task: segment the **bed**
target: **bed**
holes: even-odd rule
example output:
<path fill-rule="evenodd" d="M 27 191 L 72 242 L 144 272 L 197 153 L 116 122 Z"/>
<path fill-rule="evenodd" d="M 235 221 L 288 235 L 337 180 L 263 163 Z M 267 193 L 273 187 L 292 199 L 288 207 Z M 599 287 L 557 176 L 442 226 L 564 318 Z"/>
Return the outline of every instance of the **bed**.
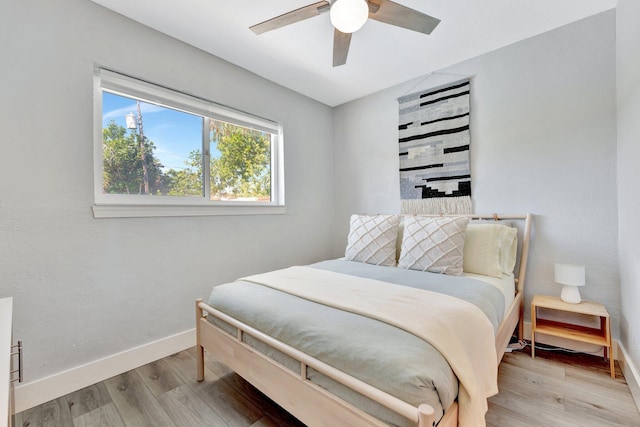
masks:
<path fill-rule="evenodd" d="M 514 332 L 521 338 L 524 283 L 532 221 L 532 215 L 494 215 L 457 216 L 353 216 L 345 258 L 290 268 L 240 279 L 233 283 L 215 286 L 207 303 L 196 300 L 198 380 L 204 380 L 204 350 L 209 352 L 308 426 L 474 426 L 483 424 L 487 397 L 497 392 L 497 367 Z M 440 239 L 435 265 L 423 266 L 424 246 L 434 246 L 432 234 L 424 238 L 424 229 L 445 222 L 454 231 Z M 374 242 L 384 242 L 371 249 L 371 233 L 375 233 Z M 462 239 L 462 244 L 447 246 L 456 239 Z"/>

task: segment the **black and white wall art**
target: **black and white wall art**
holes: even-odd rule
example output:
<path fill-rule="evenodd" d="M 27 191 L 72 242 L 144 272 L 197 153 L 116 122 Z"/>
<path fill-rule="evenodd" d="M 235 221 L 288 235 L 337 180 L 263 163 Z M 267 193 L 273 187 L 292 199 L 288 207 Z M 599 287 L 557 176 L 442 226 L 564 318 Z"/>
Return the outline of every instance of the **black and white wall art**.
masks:
<path fill-rule="evenodd" d="M 470 79 L 463 80 L 399 97 L 399 144 L 400 186 L 402 213 L 416 214 L 423 213 L 472 213 L 471 195 L 470 148 Z"/>

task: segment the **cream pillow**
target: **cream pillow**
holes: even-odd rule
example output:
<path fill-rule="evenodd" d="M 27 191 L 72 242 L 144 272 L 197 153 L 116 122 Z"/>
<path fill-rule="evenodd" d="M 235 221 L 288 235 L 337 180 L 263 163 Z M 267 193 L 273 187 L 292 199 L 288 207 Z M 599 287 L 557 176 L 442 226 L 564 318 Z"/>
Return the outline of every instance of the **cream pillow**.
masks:
<path fill-rule="evenodd" d="M 348 237 L 348 242 L 345 253 L 345 259 L 348 260 L 367 263 L 376 265 L 391 266 L 396 266 L 396 242 L 400 218 L 396 215 L 359 215 L 353 214 L 350 219 L 350 229 Z"/>
<path fill-rule="evenodd" d="M 517 229 L 513 227 L 504 227 L 501 230 L 501 235 L 500 256 L 502 271 L 506 274 L 513 274 L 516 262 L 517 254 Z"/>
<path fill-rule="evenodd" d="M 517 229 L 502 225 L 481 223 L 483 224 L 472 223 L 468 225 L 465 236 L 464 255 L 464 259 L 463 264 L 465 272 L 500 278 L 504 272 L 509 273 L 513 272 L 515 262 L 517 246 L 516 239 Z"/>
<path fill-rule="evenodd" d="M 501 277 L 502 273 L 502 265 L 500 261 L 500 250 L 499 252 L 500 233 L 499 226 L 492 224 L 469 224 L 466 231 L 465 239 L 463 268 L 465 272 L 479 274 L 494 277 Z"/>
<path fill-rule="evenodd" d="M 404 226 L 400 257 L 398 266 L 402 268 L 452 275 L 461 275 L 463 271 L 463 252 L 465 241 L 465 231 L 469 222 L 469 218 L 461 217 L 442 217 L 434 218 L 406 216 L 404 220 Z"/>

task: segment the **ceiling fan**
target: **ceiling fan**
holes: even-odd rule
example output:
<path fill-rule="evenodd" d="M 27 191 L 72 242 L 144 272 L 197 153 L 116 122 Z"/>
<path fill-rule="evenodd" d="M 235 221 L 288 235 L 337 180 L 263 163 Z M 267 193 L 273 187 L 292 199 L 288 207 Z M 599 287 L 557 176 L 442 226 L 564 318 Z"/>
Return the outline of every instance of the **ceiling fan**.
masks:
<path fill-rule="evenodd" d="M 346 61 L 352 34 L 363 26 L 368 18 L 381 22 L 419 32 L 426 34 L 430 34 L 441 20 L 389 0 L 326 0 L 314 3 L 273 18 L 249 27 L 257 35 L 286 26 L 330 11 L 330 19 L 334 27 L 333 62 L 333 67 L 344 65 Z"/>

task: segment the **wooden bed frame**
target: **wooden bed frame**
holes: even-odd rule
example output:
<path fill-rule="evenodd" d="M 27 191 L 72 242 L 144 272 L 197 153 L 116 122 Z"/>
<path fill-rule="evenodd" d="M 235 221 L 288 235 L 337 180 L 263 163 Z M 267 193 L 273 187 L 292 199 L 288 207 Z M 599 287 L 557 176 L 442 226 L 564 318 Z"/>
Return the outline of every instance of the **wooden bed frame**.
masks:
<path fill-rule="evenodd" d="M 419 427 L 432 427 L 435 422 L 435 411 L 429 404 L 423 404 L 416 407 L 400 400 L 285 344 L 209 306 L 198 299 L 196 303 L 197 359 L 197 381 L 204 381 L 204 350 L 209 351 L 219 361 L 226 365 L 301 421 L 311 427 L 320 426 L 365 426 L 388 427 L 386 424 L 327 391 L 307 379 L 307 367 L 311 368 L 414 422 Z M 532 215 L 498 215 L 464 215 L 473 219 L 525 220 L 519 251 L 519 265 L 516 278 L 516 295 L 497 332 L 495 342 L 497 354 L 497 364 L 499 364 L 516 327 L 519 340 L 523 335 L 524 286 L 532 222 Z M 300 362 L 300 373 L 295 373 L 242 341 L 245 333 Z M 443 427 L 453 427 L 458 425 L 458 405 L 456 401 L 445 412 L 438 426 Z M 207 314 L 213 316 L 237 328 L 237 335 L 233 336 L 212 324 L 206 318 Z"/>

